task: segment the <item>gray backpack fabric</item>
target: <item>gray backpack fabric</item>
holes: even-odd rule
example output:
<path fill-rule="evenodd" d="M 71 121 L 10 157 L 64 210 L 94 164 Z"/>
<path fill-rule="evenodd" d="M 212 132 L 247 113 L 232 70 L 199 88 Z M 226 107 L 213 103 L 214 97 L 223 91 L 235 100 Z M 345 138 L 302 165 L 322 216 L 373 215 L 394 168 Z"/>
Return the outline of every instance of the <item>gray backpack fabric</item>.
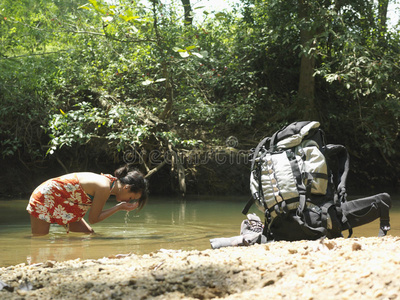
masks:
<path fill-rule="evenodd" d="M 268 234 L 273 234 L 276 223 L 280 224 L 279 229 L 286 225 L 291 227 L 290 232 L 295 225 L 301 231 L 294 233 L 299 237 L 289 237 L 284 239 L 313 239 L 329 235 L 333 237 L 340 236 L 341 232 L 337 215 L 337 207 L 340 207 L 340 202 L 346 201 L 346 195 L 345 184 L 349 168 L 348 155 L 345 147 L 338 145 L 326 145 L 323 131 L 320 128 L 319 122 L 314 121 L 294 122 L 275 133 L 272 137 L 268 137 L 261 141 L 254 151 L 253 156 L 250 177 L 250 187 L 252 198 L 242 213 L 246 214 L 253 203 L 265 214 Z M 327 164 L 329 160 L 340 161 L 335 183 L 332 171 Z M 278 231 L 273 237 L 279 236 Z"/>

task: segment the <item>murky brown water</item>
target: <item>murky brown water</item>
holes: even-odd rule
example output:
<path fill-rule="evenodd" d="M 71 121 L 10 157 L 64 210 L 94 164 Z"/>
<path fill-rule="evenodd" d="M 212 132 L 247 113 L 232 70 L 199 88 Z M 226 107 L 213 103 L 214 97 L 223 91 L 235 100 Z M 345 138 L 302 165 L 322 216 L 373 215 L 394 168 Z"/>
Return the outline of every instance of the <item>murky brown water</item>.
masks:
<path fill-rule="evenodd" d="M 51 226 L 50 234 L 44 237 L 31 238 L 29 216 L 25 210 L 27 200 L 0 201 L 0 267 L 24 263 L 34 263 L 49 260 L 61 261 L 78 258 L 83 259 L 94 259 L 127 253 L 142 254 L 148 253 L 162 249 L 202 250 L 210 248 L 209 239 L 217 237 L 231 237 L 239 234 L 241 222 L 244 218 L 241 211 L 248 198 L 244 197 L 234 198 L 230 197 L 190 197 L 185 199 L 175 198 L 151 198 L 147 206 L 138 214 L 132 212 L 126 217 L 126 212 L 120 212 L 100 223 L 92 225 L 97 234 L 87 235 L 75 233 L 66 234 L 64 229 L 57 225 Z M 400 196 L 393 197 L 394 206 L 391 211 L 391 235 L 400 236 Z M 353 237 L 362 236 L 376 236 L 378 232 L 379 220 L 354 229 Z M 116 203 L 110 199 L 110 206 Z M 254 212 L 261 216 L 254 207 Z"/>

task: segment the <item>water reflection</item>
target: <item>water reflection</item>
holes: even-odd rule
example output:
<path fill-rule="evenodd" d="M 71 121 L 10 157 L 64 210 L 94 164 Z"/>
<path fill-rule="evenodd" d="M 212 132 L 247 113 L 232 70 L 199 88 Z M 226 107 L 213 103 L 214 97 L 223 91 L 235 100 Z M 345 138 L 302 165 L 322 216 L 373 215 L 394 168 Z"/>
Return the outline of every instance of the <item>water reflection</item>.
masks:
<path fill-rule="evenodd" d="M 130 253 L 143 254 L 163 249 L 203 250 L 210 248 L 209 239 L 217 237 L 229 237 L 239 234 L 240 224 L 244 217 L 240 213 L 247 198 L 207 198 L 197 197 L 184 200 L 165 198 L 151 199 L 146 207 L 139 213 L 132 212 L 128 214 L 124 212 L 117 213 L 108 219 L 92 226 L 96 233 L 91 235 L 76 233 L 67 234 L 61 226 L 51 225 L 49 235 L 42 237 L 31 237 L 30 230 L 29 216 L 25 211 L 27 200 L 0 201 L 0 267 L 22 263 L 32 263 L 44 262 L 48 260 L 60 261 L 72 259 L 94 259 Z M 376 236 L 380 222 L 376 221 L 355 229 L 353 236 Z M 397 207 L 400 202 L 399 198 L 391 211 L 392 227 L 390 234 L 400 236 L 400 213 Z"/>

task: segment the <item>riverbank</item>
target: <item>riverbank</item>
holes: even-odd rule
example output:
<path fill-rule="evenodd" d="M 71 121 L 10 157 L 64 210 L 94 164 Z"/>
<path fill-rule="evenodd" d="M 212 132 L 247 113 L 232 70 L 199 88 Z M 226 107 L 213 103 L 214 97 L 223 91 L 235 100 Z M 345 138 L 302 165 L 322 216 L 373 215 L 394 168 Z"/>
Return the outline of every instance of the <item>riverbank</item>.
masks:
<path fill-rule="evenodd" d="M 267 298 L 282 299 L 400 299 L 400 237 L 387 236 L 383 238 L 358 238 L 315 241 L 279 242 L 248 247 L 233 247 L 216 250 L 192 251 L 163 250 L 145 255 L 123 254 L 96 260 L 73 260 L 62 262 L 49 261 L 32 265 L 22 264 L 0 269 L 0 299 L 176 299 L 210 299 L 214 298 L 233 299 L 263 299 Z"/>

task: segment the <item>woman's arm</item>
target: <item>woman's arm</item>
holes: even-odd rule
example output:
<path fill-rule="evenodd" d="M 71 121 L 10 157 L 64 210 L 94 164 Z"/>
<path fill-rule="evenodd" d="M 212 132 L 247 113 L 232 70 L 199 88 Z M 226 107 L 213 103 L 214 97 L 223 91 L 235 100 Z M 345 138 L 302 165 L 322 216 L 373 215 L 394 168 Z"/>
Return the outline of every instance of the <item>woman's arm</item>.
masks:
<path fill-rule="evenodd" d="M 137 208 L 139 204 L 135 203 L 122 202 L 108 209 L 103 210 L 104 206 L 110 195 L 110 191 L 108 182 L 105 182 L 105 184 L 99 184 L 95 189 L 94 196 L 88 218 L 89 223 L 94 224 L 100 222 L 117 212 L 122 210 L 127 211 L 131 211 Z"/>
<path fill-rule="evenodd" d="M 128 203 L 122 202 L 108 209 L 103 210 L 106 202 L 110 196 L 110 180 L 104 176 L 98 174 L 87 172 L 76 173 L 80 183 L 85 192 L 93 196 L 91 208 L 88 215 L 88 219 L 89 223 L 93 224 L 102 221 L 117 212 L 122 210 L 129 211 L 136 209 L 139 205 L 136 203 Z"/>
<path fill-rule="evenodd" d="M 115 213 L 119 211 L 131 211 L 137 208 L 139 204 L 138 202 L 133 203 L 123 202 L 119 203 L 116 205 L 108 209 L 104 210 L 101 210 L 104 206 L 104 204 L 102 205 L 100 213 L 98 214 L 97 215 L 98 210 L 97 205 L 93 211 L 94 199 L 93 201 L 92 207 L 89 213 L 89 216 L 88 221 L 92 224 L 102 221 Z"/>

